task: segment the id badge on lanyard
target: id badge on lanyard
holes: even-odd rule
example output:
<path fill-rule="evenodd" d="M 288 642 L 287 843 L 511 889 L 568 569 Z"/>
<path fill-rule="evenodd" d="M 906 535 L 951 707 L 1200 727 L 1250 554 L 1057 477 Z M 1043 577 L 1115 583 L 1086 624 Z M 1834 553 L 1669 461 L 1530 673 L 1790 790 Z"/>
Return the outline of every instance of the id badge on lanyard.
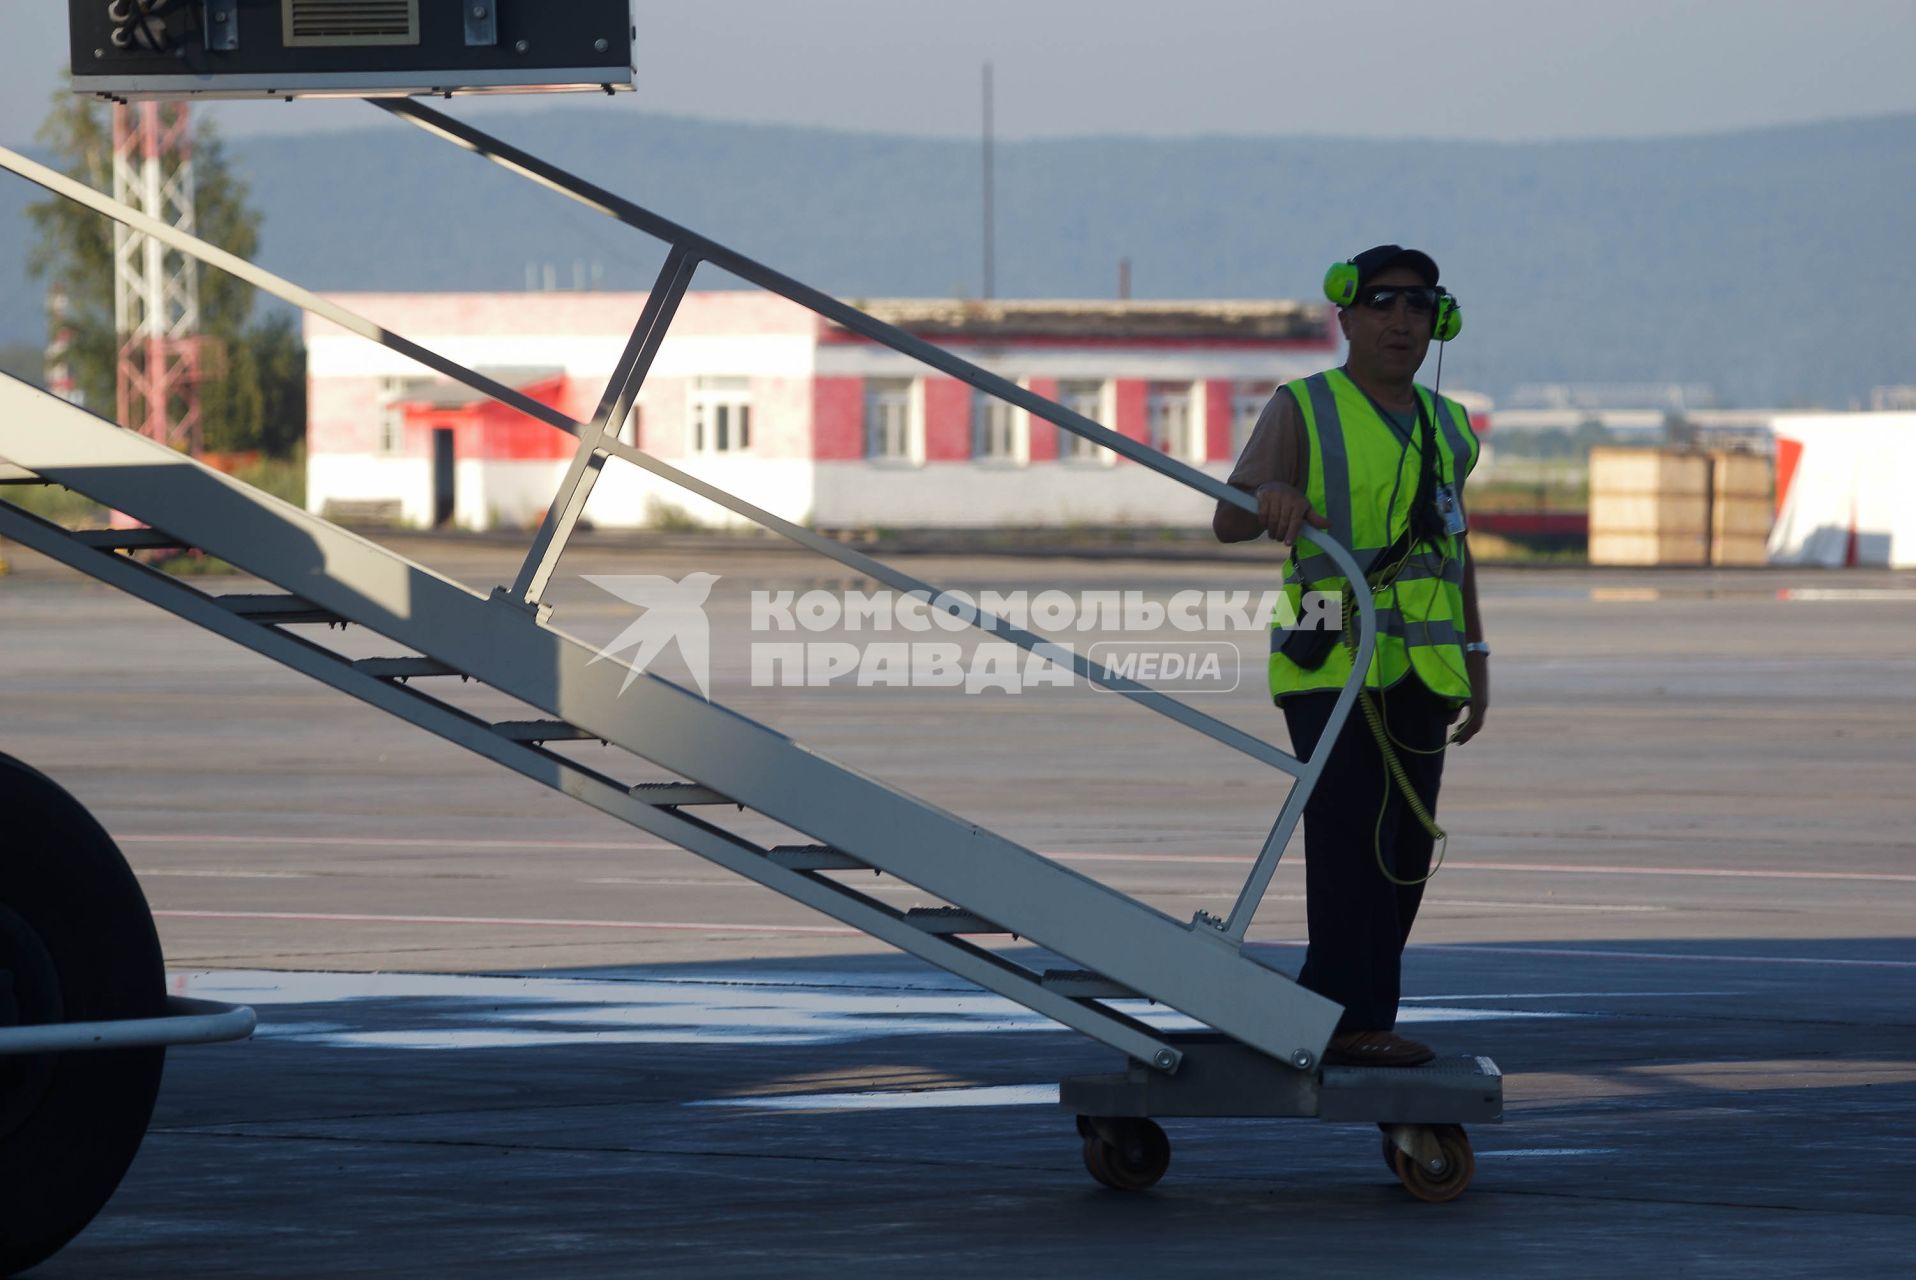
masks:
<path fill-rule="evenodd" d="M 1432 495 L 1435 516 L 1445 535 L 1455 537 L 1467 532 L 1465 514 L 1458 500 L 1454 485 L 1440 481 L 1433 486 Z M 1434 451 L 1436 447 L 1435 432 L 1426 415 L 1427 411 L 1420 397 L 1418 403 L 1419 426 L 1422 433 L 1423 447 Z M 1436 470 L 1438 465 L 1433 459 L 1426 462 Z"/>
<path fill-rule="evenodd" d="M 1440 483 L 1433 488 L 1433 499 L 1437 515 L 1442 524 L 1444 533 L 1450 536 L 1458 536 L 1467 532 L 1465 515 L 1453 486 L 1447 483 Z"/>

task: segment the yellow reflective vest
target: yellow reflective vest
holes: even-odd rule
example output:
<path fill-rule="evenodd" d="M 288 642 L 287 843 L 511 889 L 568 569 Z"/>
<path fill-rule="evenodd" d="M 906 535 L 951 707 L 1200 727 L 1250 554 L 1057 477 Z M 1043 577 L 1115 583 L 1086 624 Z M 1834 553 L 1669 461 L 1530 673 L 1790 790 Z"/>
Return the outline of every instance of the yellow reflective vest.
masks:
<path fill-rule="evenodd" d="M 1383 553 L 1406 531 L 1423 459 L 1420 432 L 1414 424 L 1408 442 L 1389 424 L 1367 395 L 1339 368 L 1286 384 L 1278 393 L 1294 397 L 1309 441 L 1309 472 L 1306 491 L 1312 509 L 1329 520 L 1328 533 L 1350 549 L 1375 583 Z M 1460 701 L 1471 695 L 1463 654 L 1462 549 L 1459 537 L 1447 536 L 1418 543 L 1393 583 L 1375 592 L 1379 631 L 1365 685 L 1387 690 L 1413 670 L 1433 693 Z M 1317 670 L 1304 670 L 1277 650 L 1292 620 L 1313 617 L 1302 601 L 1306 589 L 1341 598 L 1347 582 L 1328 555 L 1309 539 L 1306 525 L 1287 566 L 1283 600 L 1272 620 L 1269 686 L 1275 700 L 1300 692 L 1340 689 L 1349 677 L 1352 652 L 1339 642 Z M 1415 390 L 1435 429 L 1441 480 L 1459 489 L 1476 462 L 1480 448 L 1462 406 L 1419 385 Z M 1331 625 L 1338 625 L 1342 607 L 1331 607 Z"/>

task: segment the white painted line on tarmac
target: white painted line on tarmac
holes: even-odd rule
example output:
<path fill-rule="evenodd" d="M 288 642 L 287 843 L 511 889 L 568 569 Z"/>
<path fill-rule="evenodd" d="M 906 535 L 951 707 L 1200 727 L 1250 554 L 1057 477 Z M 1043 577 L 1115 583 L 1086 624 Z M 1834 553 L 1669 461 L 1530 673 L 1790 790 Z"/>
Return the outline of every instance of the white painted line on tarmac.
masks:
<path fill-rule="evenodd" d="M 1061 861 L 1219 865 L 1249 866 L 1257 861 L 1256 855 L 1232 855 L 1171 852 L 1145 853 L 1064 850 L 1044 852 L 1043 856 Z"/>
<path fill-rule="evenodd" d="M 826 936 L 863 936 L 861 931 L 845 926 L 539 918 L 229 911 L 180 909 L 152 911 L 155 918 L 382 924 L 397 925 L 690 932 L 713 934 L 775 934 Z M 1439 950 L 1448 953 L 1616 960 L 1620 959 L 1896 969 L 1916 969 L 1916 960 L 1770 956 L 1532 947 L 1501 947 L 1476 944 L 1412 943 L 1411 948 Z M 1305 945 L 1292 939 L 1251 944 L 1268 947 Z"/>
<path fill-rule="evenodd" d="M 1884 587 L 1872 588 L 1788 588 L 1779 590 L 1777 594 L 1780 599 L 1799 602 L 1897 602 L 1916 601 L 1916 589 Z"/>
<path fill-rule="evenodd" d="M 121 843 L 138 844 L 260 845 L 369 848 L 425 848 L 455 850 L 571 850 L 588 851 L 681 850 L 669 842 L 641 840 L 617 841 L 513 839 L 472 839 L 443 837 L 305 836 L 175 833 L 140 833 L 115 836 Z M 1749 879 L 1770 879 L 1916 883 L 1916 873 L 1854 872 L 1797 869 L 1722 868 L 1483 861 L 1458 859 L 1445 862 L 1445 869 L 1476 871 L 1574 875 L 1630 875 Z M 1059 861 L 1249 866 L 1257 860 L 1254 855 L 1078 850 L 1050 850 L 1039 855 Z"/>
<path fill-rule="evenodd" d="M 254 1005 L 263 1011 L 263 1035 L 276 1041 L 349 1049 L 427 1050 L 569 1048 L 615 1045 L 798 1045 L 854 1042 L 904 1036 L 1003 1033 L 1065 1033 L 1068 1028 L 1004 998 L 969 987 L 940 989 L 905 985 L 869 972 L 858 976 L 860 986 L 831 985 L 833 974 L 820 974 L 813 985 L 801 986 L 775 971 L 680 975 L 669 980 L 250 970 L 174 974 L 169 991 Z M 1572 1012 L 1422 1006 L 1404 1009 L 1400 1025 L 1585 1017 Z M 1141 1001 L 1124 1001 L 1123 1011 L 1162 1032 L 1202 1029 L 1188 1016 Z"/>
<path fill-rule="evenodd" d="M 1470 1000 L 1477 1001 L 1533 1000 L 1544 999 L 1613 999 L 1721 997 L 1743 994 L 1738 991 L 1586 991 L 1497 993 L 1488 994 L 1457 993 L 1442 995 L 1401 997 L 1401 1003 L 1421 1003 Z"/>
<path fill-rule="evenodd" d="M 1659 913 L 1674 910 L 1671 906 L 1655 904 L 1570 903 L 1497 899 L 1477 899 L 1455 898 L 1430 894 L 1423 899 L 1422 908 L 1508 909 L 1602 913 Z"/>
<path fill-rule="evenodd" d="M 905 1090 L 772 1095 L 695 1100 L 684 1105 L 698 1107 L 731 1107 L 761 1110 L 822 1111 L 897 1110 L 968 1107 L 1055 1105 L 1060 1101 L 1058 1084 L 1028 1084 Z"/>
<path fill-rule="evenodd" d="M 267 879 L 284 880 L 313 878 L 309 873 L 215 868 L 134 868 L 136 876 L 144 878 L 161 877 L 227 879 Z"/>

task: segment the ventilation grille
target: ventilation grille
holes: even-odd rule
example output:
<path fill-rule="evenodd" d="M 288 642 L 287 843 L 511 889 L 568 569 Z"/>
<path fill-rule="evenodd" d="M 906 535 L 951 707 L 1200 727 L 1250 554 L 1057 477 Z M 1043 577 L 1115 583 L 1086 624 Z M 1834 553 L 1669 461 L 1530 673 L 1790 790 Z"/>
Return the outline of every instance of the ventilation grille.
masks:
<path fill-rule="evenodd" d="M 284 41 L 286 47 L 403 45 L 419 44 L 419 0 L 282 0 Z"/>

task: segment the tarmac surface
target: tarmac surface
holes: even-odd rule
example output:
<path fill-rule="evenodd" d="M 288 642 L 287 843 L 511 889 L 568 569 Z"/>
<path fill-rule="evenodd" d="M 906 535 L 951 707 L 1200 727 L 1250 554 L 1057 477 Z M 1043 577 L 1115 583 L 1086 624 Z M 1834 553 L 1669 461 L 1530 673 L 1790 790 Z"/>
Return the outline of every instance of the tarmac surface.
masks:
<path fill-rule="evenodd" d="M 163 614 L 9 547 L 14 573 L 0 580 L 0 748 L 42 768 L 86 802 L 123 847 L 155 908 L 177 990 L 254 1004 L 263 1024 L 251 1043 L 173 1051 L 153 1130 L 120 1192 L 93 1226 L 36 1275 L 726 1275 L 1394 1273 L 1774 1275 L 1903 1274 L 1916 1246 L 1916 577 L 1888 573 L 1485 571 L 1494 691 L 1484 735 L 1450 755 L 1440 818 L 1452 836 L 1407 957 L 1403 1027 L 1448 1053 L 1489 1055 L 1506 1072 L 1506 1122 L 1474 1127 L 1476 1180 L 1453 1204 L 1418 1204 L 1382 1165 L 1375 1128 L 1304 1121 L 1171 1120 L 1172 1170 L 1151 1192 L 1127 1196 L 1093 1184 L 1054 1088 L 1061 1076 L 1115 1065 L 1100 1047 Z M 554 624 L 603 644 L 636 612 L 582 575 L 713 571 L 713 697 L 1182 918 L 1228 905 L 1284 792 L 1271 773 L 1105 692 L 754 687 L 749 592 L 862 586 L 815 557 L 687 539 L 633 550 L 590 539 L 561 568 Z M 945 586 L 1068 590 L 1262 589 L 1257 564 L 912 556 L 900 566 Z M 1291 849 L 1251 935 L 1283 967 L 1302 958 L 1302 852 Z M 1194 691 L 1194 704 L 1282 743 L 1281 722 L 1259 693 L 1262 634 L 1245 634 L 1237 689 Z M 517 554 L 491 543 L 408 538 L 401 550 L 482 588 L 512 578 Z M 916 890 L 879 881 L 871 890 L 914 906 Z"/>

